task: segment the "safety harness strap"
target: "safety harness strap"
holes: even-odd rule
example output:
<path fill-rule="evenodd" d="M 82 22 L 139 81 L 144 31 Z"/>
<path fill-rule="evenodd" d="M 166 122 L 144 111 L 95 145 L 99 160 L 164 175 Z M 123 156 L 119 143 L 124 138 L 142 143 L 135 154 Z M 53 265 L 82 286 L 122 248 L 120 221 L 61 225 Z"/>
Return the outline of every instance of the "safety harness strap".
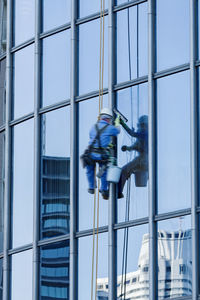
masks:
<path fill-rule="evenodd" d="M 100 137 L 103 132 L 109 125 L 110 124 L 107 124 L 103 127 L 100 129 L 98 128 L 98 124 L 95 124 L 96 132 L 97 132 L 95 137 L 93 141 L 89 147 L 89 149 L 91 152 L 94 145 L 96 142 L 97 141 L 98 141 L 98 145 L 100 149 L 104 149 L 101 147 L 101 144 Z"/>

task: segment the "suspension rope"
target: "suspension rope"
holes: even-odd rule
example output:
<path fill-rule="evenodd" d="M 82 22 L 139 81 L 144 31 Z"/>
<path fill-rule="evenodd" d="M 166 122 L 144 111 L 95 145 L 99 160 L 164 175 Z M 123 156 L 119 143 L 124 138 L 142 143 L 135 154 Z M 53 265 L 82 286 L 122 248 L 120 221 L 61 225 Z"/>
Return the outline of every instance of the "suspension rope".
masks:
<path fill-rule="evenodd" d="M 99 226 L 99 205 L 100 191 L 99 193 L 100 187 L 100 179 L 98 179 L 97 194 L 97 201 L 96 198 L 96 188 L 95 190 L 94 197 L 94 201 L 93 222 L 93 231 L 92 262 L 92 268 L 91 289 L 91 300 L 93 300 L 93 296 L 94 274 L 94 264 L 95 266 L 94 260 L 96 259 L 96 266 L 95 287 L 95 300 L 97 299 L 97 288 L 98 266 L 98 246 L 99 238 L 98 240 Z M 105 4 L 105 0 L 101 0 L 100 22 L 100 46 L 99 67 L 99 116 L 101 110 L 103 106 L 103 89 L 104 69 L 104 36 L 105 31 L 104 29 L 105 25 L 104 16 Z M 97 220 L 96 239 L 96 254 L 95 252 L 95 232 L 96 214 L 96 210 L 97 212 Z M 96 166 L 95 168 L 94 177 L 94 181 L 96 181 Z M 103 18 L 103 23 L 102 21 Z"/>

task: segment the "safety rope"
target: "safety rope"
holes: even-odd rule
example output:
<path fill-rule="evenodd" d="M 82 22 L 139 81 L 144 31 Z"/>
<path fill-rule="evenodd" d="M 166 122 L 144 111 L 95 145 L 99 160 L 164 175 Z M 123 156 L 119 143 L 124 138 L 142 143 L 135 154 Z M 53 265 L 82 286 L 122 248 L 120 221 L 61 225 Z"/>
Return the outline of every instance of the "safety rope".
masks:
<path fill-rule="evenodd" d="M 93 237 L 92 258 L 92 268 L 91 289 L 91 300 L 93 300 L 93 295 L 94 275 L 94 260 L 96 259 L 96 267 L 95 286 L 95 300 L 97 299 L 97 287 L 98 265 L 98 245 L 99 239 L 98 241 L 99 225 L 99 202 L 100 179 L 98 179 L 97 193 L 97 202 L 96 200 L 96 188 L 95 190 L 94 197 L 94 201 L 93 222 Z M 99 68 L 99 116 L 101 110 L 103 106 L 103 89 L 104 69 L 104 37 L 105 29 L 104 31 L 105 23 L 104 18 L 105 4 L 105 0 L 101 0 L 100 22 L 100 47 Z M 96 209 L 97 211 L 97 219 L 96 240 L 96 258 L 95 257 L 95 233 L 96 213 Z M 95 166 L 94 179 L 96 182 L 96 168 Z M 102 31 L 102 27 L 103 25 L 103 29 Z M 103 18 L 103 23 L 102 21 Z"/>

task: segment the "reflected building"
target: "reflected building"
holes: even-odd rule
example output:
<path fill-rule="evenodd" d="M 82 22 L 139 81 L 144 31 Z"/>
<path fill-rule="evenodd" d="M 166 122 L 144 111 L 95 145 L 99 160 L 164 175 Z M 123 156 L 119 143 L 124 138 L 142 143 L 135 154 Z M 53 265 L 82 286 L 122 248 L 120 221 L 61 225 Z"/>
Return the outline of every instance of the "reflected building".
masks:
<path fill-rule="evenodd" d="M 0 54 L 4 53 L 6 50 L 6 23 L 7 7 L 7 0 L 2 0 L 0 3 Z"/>
<path fill-rule="evenodd" d="M 69 201 L 70 197 L 70 192 L 69 188 L 70 180 L 69 168 L 70 162 L 69 158 L 42 156 L 41 168 L 42 172 L 41 177 L 42 178 L 41 185 L 41 238 L 43 239 L 65 234 L 69 232 L 69 225 L 70 205 Z M 40 261 L 41 265 L 40 270 L 40 300 L 51 300 L 69 299 L 69 241 L 55 244 L 51 244 L 41 248 Z"/>
<path fill-rule="evenodd" d="M 191 230 L 187 230 L 185 231 L 181 230 L 173 232 L 169 232 L 162 230 L 158 232 L 158 299 L 182 297 L 185 296 L 190 296 L 192 292 L 192 263 L 191 240 Z M 138 261 L 138 271 L 130 272 L 125 275 L 118 276 L 117 281 L 117 300 L 124 299 L 130 300 L 143 299 L 141 300 L 149 299 L 149 259 L 148 261 L 149 253 L 149 234 L 144 234 Z M 97 282 L 98 295 L 97 300 L 108 300 L 108 278 L 99 278 Z"/>

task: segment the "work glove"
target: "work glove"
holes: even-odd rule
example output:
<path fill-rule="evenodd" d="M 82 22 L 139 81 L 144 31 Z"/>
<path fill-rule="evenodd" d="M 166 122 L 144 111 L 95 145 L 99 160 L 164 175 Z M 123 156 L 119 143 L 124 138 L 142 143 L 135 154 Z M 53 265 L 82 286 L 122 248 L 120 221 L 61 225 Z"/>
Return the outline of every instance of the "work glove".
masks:
<path fill-rule="evenodd" d="M 114 122 L 114 123 L 116 127 L 120 126 L 120 116 L 118 114 Z"/>
<path fill-rule="evenodd" d="M 123 152 L 127 151 L 127 146 L 125 145 L 124 144 L 121 148 L 121 149 Z"/>

